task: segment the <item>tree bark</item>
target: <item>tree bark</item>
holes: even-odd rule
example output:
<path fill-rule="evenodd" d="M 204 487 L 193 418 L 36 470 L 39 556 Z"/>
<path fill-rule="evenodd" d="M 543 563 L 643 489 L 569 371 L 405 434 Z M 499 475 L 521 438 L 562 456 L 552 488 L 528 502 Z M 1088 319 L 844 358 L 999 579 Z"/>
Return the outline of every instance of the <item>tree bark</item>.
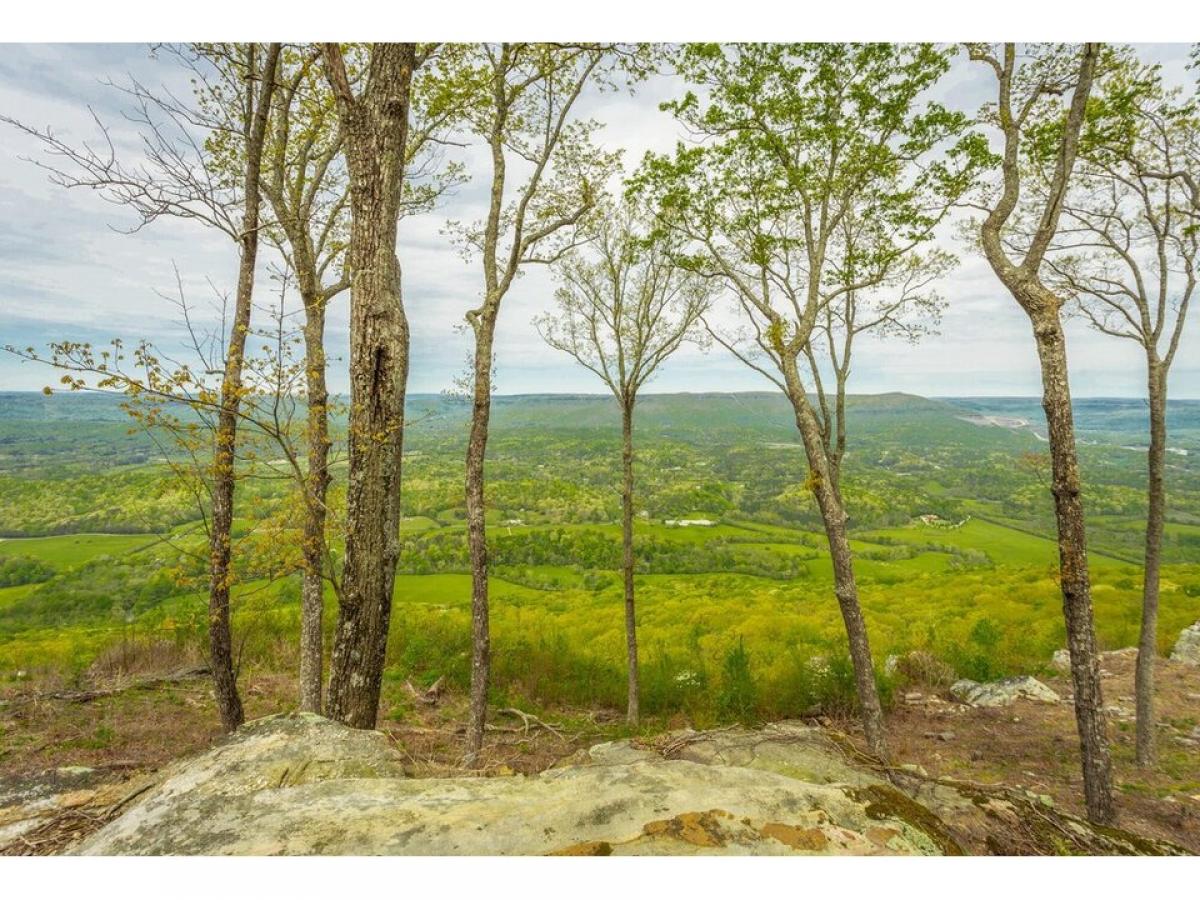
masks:
<path fill-rule="evenodd" d="M 623 549 L 622 564 L 624 584 L 625 619 L 628 675 L 627 723 L 635 727 L 639 721 L 639 676 L 634 584 L 633 524 L 634 520 L 633 420 L 634 400 L 622 401 L 622 458 L 623 470 L 622 493 L 622 535 Z"/>
<path fill-rule="evenodd" d="M 834 587 L 847 636 L 849 652 L 853 666 L 865 737 L 871 753 L 885 762 L 888 756 L 881 702 L 879 698 L 865 620 L 860 606 L 846 524 L 847 516 L 825 452 L 820 426 L 792 360 L 782 366 L 786 386 L 809 465 L 809 481 L 822 517 L 833 567 Z"/>
<path fill-rule="evenodd" d="M 1041 283 L 1038 273 L 1055 234 L 1074 164 L 1101 45 L 1092 42 L 1082 45 L 1078 75 L 1059 144 L 1058 155 L 1040 219 L 1019 266 L 1010 259 L 1002 230 L 1019 205 L 1021 193 L 1020 148 L 1024 113 L 1013 112 L 1013 88 L 1017 49 L 1012 42 L 1004 44 L 1003 62 L 983 52 L 976 57 L 991 65 L 999 80 L 998 121 L 1004 136 L 1003 191 L 980 228 L 981 247 L 995 273 L 1030 319 L 1040 363 L 1052 466 L 1052 482 L 1060 560 L 1060 583 L 1074 691 L 1075 713 L 1081 748 L 1081 765 L 1089 820 L 1103 825 L 1115 818 L 1111 770 L 1096 647 L 1084 521 L 1064 334 L 1060 318 L 1061 300 Z"/>
<path fill-rule="evenodd" d="M 352 215 L 349 254 L 352 277 L 350 304 L 350 391 L 346 555 L 328 686 L 327 715 L 356 728 L 374 728 L 377 718 L 399 547 L 400 496 L 404 405 L 409 361 L 409 328 L 402 300 L 400 266 L 395 252 L 408 123 L 411 80 L 416 59 L 413 44 L 373 44 L 367 86 L 362 97 L 354 97 L 338 45 L 321 46 L 346 140 Z"/>
<path fill-rule="evenodd" d="M 300 675 L 300 706 L 302 710 L 318 713 L 322 710 L 324 592 L 326 547 L 326 501 L 329 482 L 328 457 L 330 442 L 328 434 L 326 364 L 324 349 L 325 299 L 310 286 L 303 296 L 306 318 L 304 332 L 307 402 L 306 433 L 307 472 L 305 488 L 305 519 L 303 527 L 303 560 L 301 602 Z"/>
<path fill-rule="evenodd" d="M 472 573 L 472 658 L 469 719 L 467 735 L 467 762 L 470 767 L 477 765 L 482 747 L 490 679 L 490 633 L 485 508 L 485 479 L 484 468 L 490 418 L 492 357 L 496 314 L 495 308 L 485 307 L 476 327 L 472 421 L 466 457 L 465 480 L 468 543 Z"/>
<path fill-rule="evenodd" d="M 1143 603 L 1135 681 L 1136 715 L 1136 764 L 1141 767 L 1152 766 L 1156 756 L 1156 726 L 1154 708 L 1154 664 L 1157 653 L 1157 625 L 1159 601 L 1161 554 L 1165 517 L 1164 463 L 1166 444 L 1166 369 L 1158 359 L 1150 358 L 1148 362 L 1148 384 L 1150 439 L 1148 454 L 1147 521 L 1145 541 Z"/>
<path fill-rule="evenodd" d="M 1031 314 L 1043 381 L 1043 407 L 1047 421 L 1052 467 L 1052 490 L 1055 507 L 1060 564 L 1060 580 L 1072 674 L 1076 720 L 1080 741 L 1086 804 L 1090 820 L 1104 824 L 1116 818 L 1112 795 L 1112 777 L 1093 617 L 1086 536 L 1068 374 L 1065 339 L 1054 298 L 1043 298 L 1022 304 L 1036 311 Z"/>
<path fill-rule="evenodd" d="M 259 240 L 260 181 L 264 139 L 281 45 L 274 43 L 269 48 L 259 87 L 255 92 L 254 80 L 258 74 L 252 47 L 248 52 L 247 95 L 254 108 L 247 131 L 243 224 L 241 229 L 239 270 L 233 322 L 227 344 L 214 445 L 212 519 L 210 541 L 209 648 L 216 701 L 223 728 L 231 732 L 244 722 L 244 712 L 238 691 L 232 645 L 230 601 L 233 576 L 231 569 L 231 535 L 234 512 L 235 458 L 238 418 L 242 392 L 245 346 L 250 326 L 256 259 Z"/>

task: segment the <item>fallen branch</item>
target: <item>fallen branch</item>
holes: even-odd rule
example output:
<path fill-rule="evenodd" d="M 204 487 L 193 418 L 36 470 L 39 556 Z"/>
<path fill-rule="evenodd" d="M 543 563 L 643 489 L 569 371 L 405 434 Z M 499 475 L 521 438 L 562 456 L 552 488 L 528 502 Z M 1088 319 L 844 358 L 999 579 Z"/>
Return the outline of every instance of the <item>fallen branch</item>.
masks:
<path fill-rule="evenodd" d="M 528 734 L 531 725 L 542 728 L 554 735 L 559 739 L 563 741 L 567 740 L 561 732 L 536 716 L 522 711 L 518 709 L 509 707 L 501 709 L 497 711 L 497 715 L 510 715 L 521 719 L 523 724 L 523 732 Z"/>
<path fill-rule="evenodd" d="M 670 759 L 691 744 L 706 739 L 713 734 L 731 731 L 740 728 L 740 725 L 735 724 L 716 729 L 705 731 L 688 730 L 674 737 L 668 734 L 655 741 L 645 742 L 635 740 L 634 745 L 658 752 L 664 759 Z M 669 738 L 663 742 L 662 738 Z"/>
<path fill-rule="evenodd" d="M 405 680 L 405 687 L 418 703 L 426 705 L 436 705 L 441 698 L 444 681 L 444 676 L 440 676 L 428 689 L 422 690 L 414 686 L 410 680 Z"/>
<path fill-rule="evenodd" d="M 162 686 L 211 674 L 208 665 L 198 665 L 181 669 L 166 675 L 140 679 L 117 688 L 51 692 L 38 694 L 19 695 L 10 701 L 12 705 L 55 700 L 74 703 L 85 703 L 131 690 Z"/>

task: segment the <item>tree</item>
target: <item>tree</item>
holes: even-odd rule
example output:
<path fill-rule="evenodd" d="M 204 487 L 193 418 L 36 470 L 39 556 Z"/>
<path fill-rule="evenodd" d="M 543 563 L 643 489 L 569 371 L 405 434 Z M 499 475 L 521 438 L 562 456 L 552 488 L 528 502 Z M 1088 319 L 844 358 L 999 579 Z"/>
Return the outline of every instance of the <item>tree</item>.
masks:
<path fill-rule="evenodd" d="M 144 161 L 133 166 L 121 162 L 103 124 L 107 152 L 71 147 L 48 130 L 42 132 L 9 119 L 4 120 L 39 138 L 51 154 L 66 160 L 67 169 L 45 164 L 53 180 L 66 187 L 86 187 L 134 212 L 140 218 L 135 230 L 165 215 L 198 221 L 221 230 L 236 242 L 240 258 L 232 322 L 226 334 L 210 464 L 211 520 L 209 530 L 209 651 L 217 704 L 223 727 L 232 732 L 245 718 L 237 689 L 230 623 L 231 553 L 237 432 L 244 390 L 243 377 L 260 235 L 260 181 L 263 150 L 281 45 L 274 43 L 265 48 L 255 44 L 214 44 L 170 49 L 194 71 L 195 105 L 186 107 L 170 95 L 157 96 L 136 82 L 124 89 L 137 105 L 130 119 L 141 128 Z M 236 176 L 221 170 L 220 147 L 238 144 L 245 161 Z M 233 94 L 240 102 L 224 105 L 220 99 Z"/>
<path fill-rule="evenodd" d="M 704 91 L 703 101 L 693 92 L 667 106 L 702 142 L 678 147 L 673 157 L 649 157 L 632 186 L 657 209 L 658 227 L 688 243 L 691 267 L 728 288 L 743 326 L 734 334 L 709 321 L 711 335 L 742 361 L 772 381 L 789 398 L 808 462 L 806 485 L 819 507 L 833 564 L 835 592 L 846 630 L 868 746 L 880 757 L 887 755 L 883 722 L 867 631 L 859 602 L 840 483 L 841 458 L 845 448 L 844 395 L 853 338 L 864 329 L 889 327 L 914 307 L 935 305 L 913 250 L 929 240 L 952 204 L 970 183 L 979 153 L 978 141 L 965 134 L 966 120 L 935 103 L 917 103 L 948 67 L 947 53 L 929 46 L 817 44 L 701 45 L 685 46 L 676 64 L 685 77 Z M 828 356 L 835 386 L 832 404 L 822 383 L 819 357 Z M 934 254 L 930 274 L 937 275 L 948 261 Z M 810 400 L 807 376 L 818 389 L 818 408 Z"/>
<path fill-rule="evenodd" d="M 930 332 L 938 324 L 944 303 L 934 287 L 958 262 L 952 255 L 935 247 L 922 255 L 910 244 L 905 255 L 895 256 L 895 237 L 887 230 L 892 226 L 869 206 L 859 210 L 849 207 L 828 251 L 829 285 L 820 289 L 820 307 L 809 341 L 802 347 L 817 404 L 816 412 L 833 490 L 841 497 L 842 464 L 847 447 L 846 398 L 856 340 L 861 335 L 871 333 L 881 337 L 897 337 L 915 343 Z M 924 241 L 933 235 L 926 231 Z"/>
<path fill-rule="evenodd" d="M 1058 230 L 1076 159 L 1100 49 L 1095 43 L 1084 44 L 1077 53 L 1063 47 L 1034 47 L 1019 65 L 1016 44 L 1007 43 L 1000 47 L 969 45 L 970 58 L 986 65 L 996 77 L 998 102 L 984 113 L 999 130 L 1002 147 L 999 190 L 980 201 L 986 215 L 979 228 L 980 244 L 994 272 L 1031 321 L 1042 374 L 1043 398 L 1052 462 L 1052 486 L 1058 535 L 1060 574 L 1088 817 L 1099 824 L 1115 818 L 1110 760 L 1096 646 L 1084 518 L 1062 318 L 1063 299 L 1043 279 L 1045 258 Z M 1065 116 L 1053 116 L 1052 163 L 1042 197 L 1017 216 L 1022 190 L 1021 158 L 1047 99 L 1066 93 L 1072 97 Z M 1025 237 L 1017 248 L 1011 239 L 1014 225 Z M 1036 223 L 1030 228 L 1020 228 L 1026 218 Z"/>
<path fill-rule="evenodd" d="M 639 686 L 634 581 L 635 564 L 633 547 L 634 491 L 633 415 L 639 390 L 685 340 L 697 338 L 696 328 L 710 301 L 710 291 L 702 280 L 676 263 L 663 246 L 644 240 L 633 213 L 627 209 L 616 212 L 608 209 L 598 227 L 591 256 L 575 250 L 564 256 L 555 267 L 562 284 L 555 296 L 557 311 L 534 320 L 547 344 L 568 354 L 602 380 L 620 405 L 622 424 L 622 559 L 628 675 L 627 722 L 636 726 L 639 718 Z"/>
<path fill-rule="evenodd" d="M 235 479 L 234 462 L 239 406 L 243 389 L 242 374 L 251 317 L 256 260 L 260 240 L 259 225 L 261 198 L 259 191 L 264 143 L 281 48 L 279 43 L 269 45 L 265 64 L 257 63 L 258 48 L 252 44 L 246 47 L 247 117 L 244 133 L 246 156 L 243 194 L 244 210 L 239 237 L 240 249 L 239 269 L 233 320 L 226 355 L 213 459 L 214 478 L 212 505 L 211 579 L 209 608 L 210 624 L 210 664 L 213 670 L 218 708 L 225 729 L 232 731 L 244 722 L 244 714 L 236 684 L 230 627 L 231 539 Z"/>
<path fill-rule="evenodd" d="M 275 214 L 276 228 L 270 232 L 294 275 L 304 314 L 303 333 L 306 412 L 306 474 L 302 484 L 303 508 L 299 680 L 300 708 L 319 713 L 322 708 L 324 587 L 327 581 L 339 589 L 326 535 L 330 440 L 324 342 L 326 309 L 331 300 L 350 286 L 345 258 L 347 187 L 341 160 L 342 142 L 332 98 L 319 70 L 320 50 L 289 50 L 284 57 L 264 165 L 263 192 Z"/>
<path fill-rule="evenodd" d="M 1192 128 L 1177 133 L 1172 166 L 1164 168 L 1143 169 L 1142 174 L 1154 178 L 1175 180 L 1184 191 L 1188 201 L 1180 204 L 1180 213 L 1200 222 L 1200 175 L 1196 175 L 1200 168 L 1200 129 Z M 1194 44 L 1191 51 L 1189 69 L 1196 74 L 1197 88 L 1200 88 L 1200 44 Z"/>
<path fill-rule="evenodd" d="M 402 300 L 396 244 L 402 201 L 413 74 L 430 52 L 413 44 L 372 44 L 362 86 L 356 92 L 341 46 L 329 43 L 321 45 L 325 74 L 335 100 L 349 173 L 351 221 L 348 254 L 352 279 L 350 299 L 350 399 L 345 559 L 328 689 L 327 712 L 330 717 L 358 728 L 373 728 L 377 718 L 399 547 L 401 471 L 405 394 L 409 362 L 409 328 Z"/>
<path fill-rule="evenodd" d="M 293 272 L 303 308 L 304 325 L 307 470 L 302 486 L 303 498 L 300 683 L 301 708 L 320 713 L 322 705 L 324 584 L 329 583 L 340 596 L 340 579 L 332 558 L 327 537 L 330 438 L 329 431 L 330 399 L 326 382 L 325 329 L 326 311 L 330 302 L 350 286 L 352 275 L 346 255 L 349 188 L 336 107 L 320 66 L 320 49 L 298 49 L 285 54 L 267 150 L 263 191 L 275 214 L 277 226 L 267 231 Z M 431 151 L 453 113 L 424 98 L 418 74 L 410 104 L 410 129 L 405 145 L 405 170 L 400 209 L 400 216 L 428 209 L 460 177 L 457 166 L 438 167 L 438 155 Z M 366 71 L 365 47 L 350 47 L 347 76 L 354 82 Z"/>
<path fill-rule="evenodd" d="M 1076 168 L 1062 205 L 1062 223 L 1046 257 L 1047 280 L 1098 332 L 1135 343 L 1145 358 L 1150 430 L 1142 614 L 1135 688 L 1137 718 L 1136 759 L 1139 766 L 1152 765 L 1155 754 L 1154 680 L 1161 557 L 1166 508 L 1167 387 L 1170 368 L 1177 354 L 1197 276 L 1198 227 L 1191 214 L 1187 177 L 1200 178 L 1200 160 L 1187 160 L 1186 148 L 1200 135 L 1194 104 L 1182 101 L 1180 90 L 1165 89 L 1157 67 L 1141 65 L 1130 52 L 1121 52 L 1110 63 L 1088 108 Z M 1041 198 L 1053 179 L 1046 170 L 1051 163 L 1034 149 L 1029 152 L 1033 193 Z M 1162 172 L 1178 173 L 1164 179 Z"/>
<path fill-rule="evenodd" d="M 472 655 L 470 717 L 467 734 L 467 764 L 476 765 L 482 746 L 490 671 L 490 638 L 484 486 L 484 465 L 490 416 L 495 329 L 502 301 L 526 264 L 552 262 L 576 241 L 577 228 L 596 203 L 597 194 L 616 162 L 616 155 L 598 152 L 589 141 L 597 123 L 572 120 L 572 112 L 586 85 L 601 75 L 614 49 L 607 45 L 577 45 L 507 43 L 470 45 L 442 63 L 448 92 L 461 96 L 466 129 L 486 143 L 490 155 L 491 173 L 486 218 L 472 227 L 451 223 L 467 253 L 480 259 L 483 272 L 482 302 L 465 316 L 475 338 L 472 366 L 472 417 L 466 457 L 465 486 L 468 542 L 472 569 Z M 510 184 L 510 165 L 524 166 L 529 174 L 516 188 Z"/>

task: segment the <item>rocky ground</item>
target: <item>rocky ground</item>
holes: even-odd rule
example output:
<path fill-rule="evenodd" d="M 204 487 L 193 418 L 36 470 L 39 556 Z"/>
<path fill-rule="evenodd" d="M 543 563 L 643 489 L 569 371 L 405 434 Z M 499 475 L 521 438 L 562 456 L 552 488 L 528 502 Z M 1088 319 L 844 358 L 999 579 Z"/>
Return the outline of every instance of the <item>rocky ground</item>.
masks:
<path fill-rule="evenodd" d="M 1008 706 L 968 707 L 930 690 L 907 691 L 889 717 L 890 742 L 896 759 L 917 762 L 932 775 L 996 784 L 1015 784 L 1052 796 L 1059 807 L 1083 815 L 1082 790 L 1069 675 L 1063 671 L 1041 679 L 1060 699 L 1055 703 L 1021 699 Z M 1133 691 L 1135 652 L 1124 650 L 1101 655 L 1103 687 L 1108 713 L 1121 825 L 1138 832 L 1177 842 L 1200 854 L 1200 679 L 1200 666 L 1161 660 L 1156 668 L 1159 759 L 1153 769 L 1141 770 L 1134 763 L 1134 716 Z"/>
<path fill-rule="evenodd" d="M 1056 808 L 1051 798 L 1021 790 L 987 788 L 902 770 L 886 771 L 830 730 L 797 722 L 666 734 L 654 741 L 625 739 L 581 750 L 547 770 L 530 776 L 409 778 L 403 759 L 383 733 L 353 730 L 311 714 L 283 714 L 255 720 L 206 751 L 132 782 L 86 836 L 77 830 L 58 850 L 81 855 L 349 855 L 403 854 L 426 855 L 961 855 L 969 853 L 1175 854 L 1184 849 L 1116 829 L 1098 829 Z M 34 843 L 51 817 L 35 829 L 9 823 L 10 840 Z M 70 784 L 68 807 L 78 815 L 84 790 Z M 45 809 L 46 797 L 24 798 L 24 805 Z"/>
<path fill-rule="evenodd" d="M 631 739 L 615 714 L 593 711 L 496 712 L 481 779 L 461 769 L 463 700 L 450 694 L 427 704 L 397 685 L 370 752 L 388 750 L 366 793 L 343 794 L 347 773 L 296 760 L 269 770 L 282 787 L 297 788 L 305 808 L 340 809 L 345 803 L 443 823 L 445 831 L 414 833 L 410 844 L 381 843 L 380 852 L 621 852 L 817 852 L 902 852 L 1038 853 L 1162 851 L 1166 846 L 1079 829 L 1081 790 L 1068 678 L 1064 673 L 1041 678 L 1049 694 L 994 706 L 973 706 L 955 699 L 946 683 L 913 686 L 901 695 L 888 721 L 895 770 L 885 773 L 860 755 L 854 723 L 825 720 L 781 724 L 758 731 L 689 732 L 683 720 L 653 722 Z M 162 785 L 184 756 L 203 751 L 219 739 L 205 678 L 151 682 L 94 696 L 9 694 L 0 708 L 0 849 L 7 853 L 49 853 L 80 849 L 169 851 L 157 825 L 129 844 L 103 843 L 98 838 L 152 799 L 162 811 Z M 1200 853 L 1200 666 L 1163 660 L 1158 668 L 1161 759 L 1152 771 L 1132 765 L 1132 654 L 1120 650 L 1102 658 L 1123 829 Z M 458 819 L 430 820 L 429 810 L 462 803 L 476 816 L 493 816 L 500 831 L 521 831 L 524 813 L 505 825 L 508 806 L 556 805 L 573 796 L 600 807 L 610 798 L 623 811 L 607 826 L 571 830 L 563 820 L 547 821 L 552 834 L 527 843 L 492 844 L 463 836 L 454 849 L 444 843 Z M 247 714 L 261 716 L 291 703 L 292 679 L 262 674 L 248 680 Z M 338 852 L 338 841 L 312 838 L 313 844 L 205 844 L 215 852 Z M 933 818 L 906 806 L 906 827 L 868 815 L 868 806 L 882 815 L 897 796 L 863 800 L 845 792 L 898 790 Z M 309 834 L 279 811 L 278 834 Z M 757 778 L 772 782 L 761 791 L 747 791 Z M 790 797 L 788 816 L 771 798 Z M 257 808 L 246 790 L 238 808 Z M 723 841 L 715 848 L 686 839 L 709 840 Z M 699 774 L 674 762 L 708 767 Z M 806 845 L 790 849 L 780 834 Z M 221 832 L 242 832 L 227 821 Z"/>

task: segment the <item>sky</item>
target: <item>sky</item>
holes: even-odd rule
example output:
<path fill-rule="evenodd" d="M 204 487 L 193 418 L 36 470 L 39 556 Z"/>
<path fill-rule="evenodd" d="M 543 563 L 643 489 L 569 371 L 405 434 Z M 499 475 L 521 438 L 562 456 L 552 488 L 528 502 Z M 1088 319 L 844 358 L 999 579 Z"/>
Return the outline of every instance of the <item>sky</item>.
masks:
<path fill-rule="evenodd" d="M 232 292 L 238 262 L 230 239 L 193 222 L 163 219 L 131 235 L 132 216 L 94 193 L 58 187 L 33 163 L 45 153 L 36 141 L 0 123 L 0 345 L 41 347 L 63 339 L 99 342 L 148 338 L 168 348 L 182 340 L 176 310 L 162 295 L 174 293 L 177 268 L 189 299 L 204 310 L 217 290 Z M 903 391 L 928 396 L 1032 396 L 1040 393 L 1040 375 L 1027 318 L 995 278 L 986 262 L 949 230 L 938 241 L 962 262 L 938 287 L 947 304 L 938 333 L 915 345 L 898 340 L 863 340 L 848 389 L 855 394 Z M 120 150 L 136 152 L 136 133 L 123 115 L 127 100 L 106 81 L 123 82 L 131 75 L 146 84 L 187 93 L 186 77 L 168 57 L 154 58 L 146 44 L 8 44 L 0 58 L 0 113 L 74 141 L 94 141 L 101 135 L 91 115 L 107 123 Z M 471 221 L 481 217 L 486 197 L 486 161 L 479 148 L 457 150 L 474 178 L 432 212 L 403 220 L 399 247 L 405 303 L 412 330 L 411 393 L 437 392 L 450 387 L 465 368 L 471 340 L 461 327 L 464 313 L 478 303 L 482 278 L 479 264 L 464 261 L 443 231 L 447 220 Z M 503 302 L 497 337 L 496 384 L 497 393 L 596 393 L 604 389 L 595 376 L 543 343 L 531 320 L 551 302 L 555 282 L 544 268 L 530 267 Z M 623 151 L 627 171 L 648 151 L 668 152 L 684 134 L 659 103 L 681 95 L 684 85 L 671 76 L 657 76 L 630 94 L 588 94 L 579 111 L 604 123 L 598 142 Z M 1135 345 L 1068 323 L 1068 349 L 1074 395 L 1138 397 L 1144 393 L 1144 362 Z M 717 347 L 706 352 L 689 346 L 668 361 L 647 392 L 770 390 L 772 384 Z M 987 70 L 960 57 L 930 95 L 954 108 L 974 112 L 995 87 Z M 1193 315 L 1172 372 L 1171 391 L 1175 398 L 1200 398 L 1200 320 Z M 347 390 L 348 294 L 341 295 L 329 312 L 330 386 L 337 391 Z M 37 390 L 58 380 L 53 370 L 0 352 L 0 390 Z M 1143 59 L 1162 63 L 1168 80 L 1184 83 L 1188 45 L 1155 44 L 1138 47 Z M 262 299 L 272 286 L 259 270 Z"/>

